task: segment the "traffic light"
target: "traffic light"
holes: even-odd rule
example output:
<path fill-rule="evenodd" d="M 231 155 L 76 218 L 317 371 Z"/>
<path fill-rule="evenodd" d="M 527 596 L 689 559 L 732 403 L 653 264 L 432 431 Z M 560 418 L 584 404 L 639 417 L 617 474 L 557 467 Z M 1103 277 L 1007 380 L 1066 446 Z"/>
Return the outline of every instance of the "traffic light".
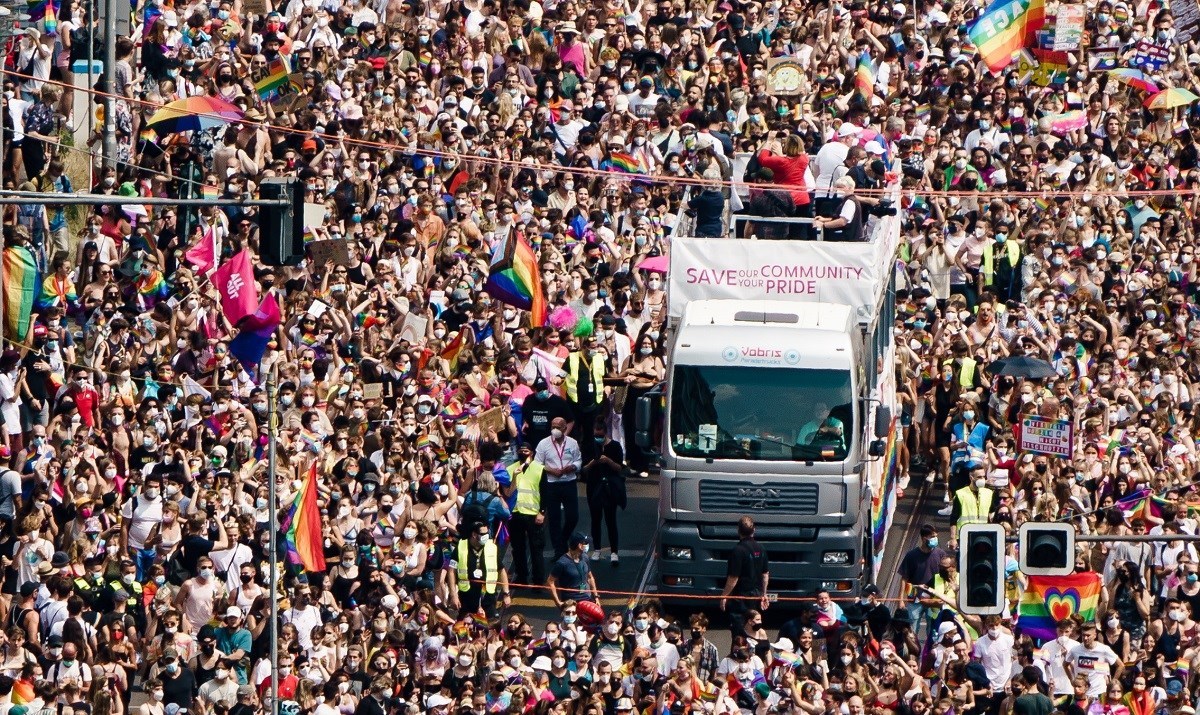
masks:
<path fill-rule="evenodd" d="M 1003 527 L 997 524 L 968 524 L 959 529 L 958 536 L 959 547 L 960 581 L 958 597 L 959 610 L 966 614 L 977 615 L 1000 615 L 1008 609 L 1004 590 L 1005 534 Z"/>
<path fill-rule="evenodd" d="M 1026 522 L 1021 527 L 1018 534 L 1020 570 L 1027 575 L 1068 575 L 1074 571 L 1075 539 L 1075 527 L 1068 523 L 1046 523 Z"/>
<path fill-rule="evenodd" d="M 290 206 L 261 206 L 258 211 L 260 234 L 260 253 L 263 264 L 271 266 L 298 265 L 304 256 L 303 196 L 297 178 L 267 178 L 260 183 L 260 198 L 265 199 L 279 199 L 290 201 Z"/>

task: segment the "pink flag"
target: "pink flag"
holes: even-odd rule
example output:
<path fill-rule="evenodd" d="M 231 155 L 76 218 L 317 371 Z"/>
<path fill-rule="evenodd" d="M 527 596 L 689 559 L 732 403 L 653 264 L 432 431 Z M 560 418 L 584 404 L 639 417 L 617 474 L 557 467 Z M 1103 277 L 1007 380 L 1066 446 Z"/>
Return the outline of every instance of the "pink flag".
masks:
<path fill-rule="evenodd" d="M 206 274 L 216 266 L 216 240 L 215 233 L 210 226 L 204 233 L 197 244 L 188 249 L 184 256 L 185 260 L 195 266 L 199 273 Z"/>
<path fill-rule="evenodd" d="M 259 303 L 250 257 L 247 250 L 243 249 L 215 271 L 211 280 L 220 293 L 222 309 L 229 322 L 236 325 L 242 318 L 255 312 Z"/>

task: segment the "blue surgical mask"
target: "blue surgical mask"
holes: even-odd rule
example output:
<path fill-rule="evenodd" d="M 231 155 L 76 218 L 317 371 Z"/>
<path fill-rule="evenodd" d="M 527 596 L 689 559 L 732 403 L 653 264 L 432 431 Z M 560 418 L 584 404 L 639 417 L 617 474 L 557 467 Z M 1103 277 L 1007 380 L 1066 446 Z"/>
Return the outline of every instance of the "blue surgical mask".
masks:
<path fill-rule="evenodd" d="M 939 543 L 938 537 L 934 536 L 926 541 L 928 548 L 932 549 L 938 547 Z"/>

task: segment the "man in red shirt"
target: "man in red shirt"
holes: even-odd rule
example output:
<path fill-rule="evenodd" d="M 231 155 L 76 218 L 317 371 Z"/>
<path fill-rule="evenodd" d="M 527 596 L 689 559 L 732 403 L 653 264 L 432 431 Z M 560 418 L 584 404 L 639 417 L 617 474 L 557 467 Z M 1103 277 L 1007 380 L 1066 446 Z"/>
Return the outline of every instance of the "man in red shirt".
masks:
<path fill-rule="evenodd" d="M 70 396 L 74 401 L 82 424 L 90 428 L 96 428 L 100 423 L 100 415 L 99 408 L 100 396 L 91 383 L 90 371 L 86 369 L 79 369 L 74 372 L 73 379 L 64 396 Z"/>
<path fill-rule="evenodd" d="M 278 684 L 279 698 L 281 700 L 293 700 L 298 687 L 299 679 L 293 670 L 294 659 L 292 655 L 281 653 L 279 657 L 279 667 Z M 270 677 L 269 676 L 263 679 L 259 686 L 259 697 L 264 697 L 270 691 Z"/>

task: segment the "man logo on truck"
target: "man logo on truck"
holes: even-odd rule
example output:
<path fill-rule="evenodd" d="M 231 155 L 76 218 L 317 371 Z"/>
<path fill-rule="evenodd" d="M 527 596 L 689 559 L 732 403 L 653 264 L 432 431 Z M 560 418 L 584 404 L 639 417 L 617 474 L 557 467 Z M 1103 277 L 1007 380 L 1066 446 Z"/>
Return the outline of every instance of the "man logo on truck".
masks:
<path fill-rule="evenodd" d="M 763 488 L 740 488 L 738 492 L 739 504 L 751 509 L 761 510 L 773 505 L 777 505 L 781 497 L 781 493 L 779 489 Z"/>

